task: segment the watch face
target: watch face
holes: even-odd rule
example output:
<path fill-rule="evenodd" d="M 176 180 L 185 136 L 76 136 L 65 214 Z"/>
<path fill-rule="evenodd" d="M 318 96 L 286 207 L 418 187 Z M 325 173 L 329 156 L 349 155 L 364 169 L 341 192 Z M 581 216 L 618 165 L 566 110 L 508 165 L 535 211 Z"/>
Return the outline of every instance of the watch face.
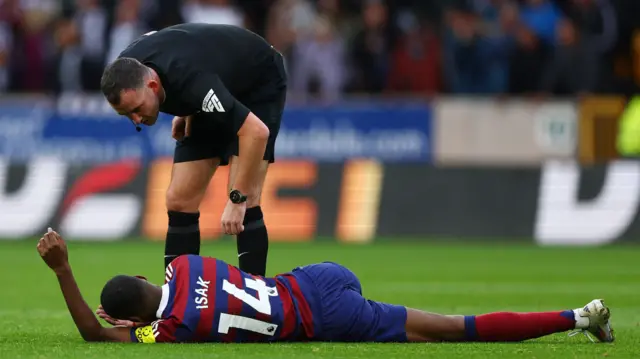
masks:
<path fill-rule="evenodd" d="M 241 194 L 238 190 L 235 190 L 230 193 L 230 197 L 231 201 L 235 203 L 239 203 L 242 199 L 242 195 Z"/>

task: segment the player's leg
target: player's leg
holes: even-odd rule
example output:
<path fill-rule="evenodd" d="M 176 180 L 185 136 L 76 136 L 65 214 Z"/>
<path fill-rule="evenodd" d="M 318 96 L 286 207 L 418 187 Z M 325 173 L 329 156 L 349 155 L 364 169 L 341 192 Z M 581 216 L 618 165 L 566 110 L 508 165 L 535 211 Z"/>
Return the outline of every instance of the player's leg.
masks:
<path fill-rule="evenodd" d="M 237 247 L 239 266 L 241 270 L 251 274 L 264 276 L 266 273 L 266 267 L 268 252 L 268 232 L 263 217 L 261 206 L 261 196 L 269 165 L 269 161 L 266 160 L 261 163 L 259 178 L 255 180 L 255 187 L 247 193 L 247 207 L 243 223 L 245 230 L 237 235 Z M 229 183 L 229 192 L 233 187 L 237 175 L 238 167 L 238 156 L 232 156 L 230 160 Z"/>
<path fill-rule="evenodd" d="M 601 341 L 608 342 L 613 341 L 613 332 L 609 324 L 609 310 L 601 300 L 594 300 L 584 307 L 573 310 L 542 312 L 519 313 L 511 312 L 499 312 L 473 316 L 443 315 L 407 308 L 406 333 L 409 341 L 450 341 L 454 342 L 467 341 L 498 342 L 523 341 L 574 329 L 588 330 Z"/>
<path fill-rule="evenodd" d="M 174 154 L 174 162 L 169 186 L 166 193 L 166 203 L 169 224 L 165 244 L 165 267 L 177 256 L 185 254 L 200 254 L 199 207 L 211 179 L 225 154 L 228 144 L 224 142 L 223 132 L 213 127 L 212 122 L 194 115 L 190 136 L 181 141 L 177 142 Z"/>
<path fill-rule="evenodd" d="M 212 158 L 193 161 L 174 163 L 169 186 L 166 193 L 166 204 L 168 216 L 168 227 L 165 245 L 165 267 L 177 256 L 185 254 L 200 254 L 199 207 L 211 179 L 220 162 L 219 158 Z"/>

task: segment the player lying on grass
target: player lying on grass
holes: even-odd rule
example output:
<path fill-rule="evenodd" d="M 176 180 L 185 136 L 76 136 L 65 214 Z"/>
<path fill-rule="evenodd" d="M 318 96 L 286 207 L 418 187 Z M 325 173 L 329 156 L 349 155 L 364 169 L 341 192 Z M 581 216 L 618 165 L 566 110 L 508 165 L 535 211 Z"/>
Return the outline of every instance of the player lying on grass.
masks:
<path fill-rule="evenodd" d="M 593 300 L 583 308 L 551 312 L 523 313 L 503 312 L 472 316 L 442 315 L 368 300 L 363 296 L 359 279 L 345 267 L 329 262 L 299 267 L 288 273 L 268 278 L 248 274 L 218 259 L 191 255 L 178 256 L 166 269 L 165 285 L 156 286 L 139 277 L 117 275 L 107 282 L 101 293 L 102 317 L 113 323 L 115 318 L 134 322 L 132 326 L 103 327 L 83 299 L 68 262 L 67 246 L 58 233 L 50 231 L 40 239 L 37 248 L 44 261 L 56 274 L 69 310 L 82 337 L 88 341 L 141 342 L 259 342 L 292 341 L 380 342 L 475 341 L 520 341 L 575 329 L 589 332 L 602 342 L 613 342 L 613 332 L 609 324 L 610 311 L 601 300 Z"/>

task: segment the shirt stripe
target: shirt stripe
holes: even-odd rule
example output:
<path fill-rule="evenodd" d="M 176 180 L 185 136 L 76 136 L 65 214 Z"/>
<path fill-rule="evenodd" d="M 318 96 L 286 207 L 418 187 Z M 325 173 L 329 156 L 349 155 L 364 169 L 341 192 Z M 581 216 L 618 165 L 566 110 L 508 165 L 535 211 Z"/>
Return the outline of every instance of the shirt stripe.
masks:
<path fill-rule="evenodd" d="M 198 325 L 195 331 L 198 341 L 210 341 L 211 339 L 210 335 L 214 322 L 215 309 L 217 285 L 216 277 L 217 271 L 217 261 L 205 261 L 203 264 L 203 279 L 210 281 L 208 288 L 207 309 L 200 309 L 200 316 Z"/>
<path fill-rule="evenodd" d="M 244 302 L 233 295 L 228 294 L 228 301 L 227 314 L 232 315 L 241 315 L 242 313 Z M 244 289 L 244 284 L 239 270 L 232 266 L 228 265 L 228 281 L 239 289 Z M 239 339 L 238 336 L 238 332 L 237 328 L 230 328 L 227 337 L 230 342 L 235 342 Z M 247 335 L 245 334 L 240 334 L 241 338 Z"/>
<path fill-rule="evenodd" d="M 299 314 L 301 318 L 304 334 L 308 339 L 313 338 L 314 332 L 313 318 L 313 314 L 306 299 L 305 298 L 301 290 L 296 277 L 290 274 L 286 274 L 282 276 L 288 280 L 293 296 L 297 303 L 297 307 Z"/>

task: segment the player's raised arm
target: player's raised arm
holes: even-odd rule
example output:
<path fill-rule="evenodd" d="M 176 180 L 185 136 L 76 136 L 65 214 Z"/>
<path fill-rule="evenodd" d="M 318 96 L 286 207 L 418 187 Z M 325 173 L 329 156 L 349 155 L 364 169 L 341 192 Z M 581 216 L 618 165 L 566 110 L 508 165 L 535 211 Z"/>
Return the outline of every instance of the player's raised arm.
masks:
<path fill-rule="evenodd" d="M 68 308 L 73 319 L 83 339 L 87 341 L 102 341 L 131 342 L 130 333 L 130 328 L 106 328 L 102 327 L 90 308 L 84 300 L 75 280 L 70 266 L 68 260 L 68 254 L 66 244 L 59 234 L 50 229 L 39 241 L 37 247 L 39 254 L 48 266 L 53 270 L 57 277 Z"/>

